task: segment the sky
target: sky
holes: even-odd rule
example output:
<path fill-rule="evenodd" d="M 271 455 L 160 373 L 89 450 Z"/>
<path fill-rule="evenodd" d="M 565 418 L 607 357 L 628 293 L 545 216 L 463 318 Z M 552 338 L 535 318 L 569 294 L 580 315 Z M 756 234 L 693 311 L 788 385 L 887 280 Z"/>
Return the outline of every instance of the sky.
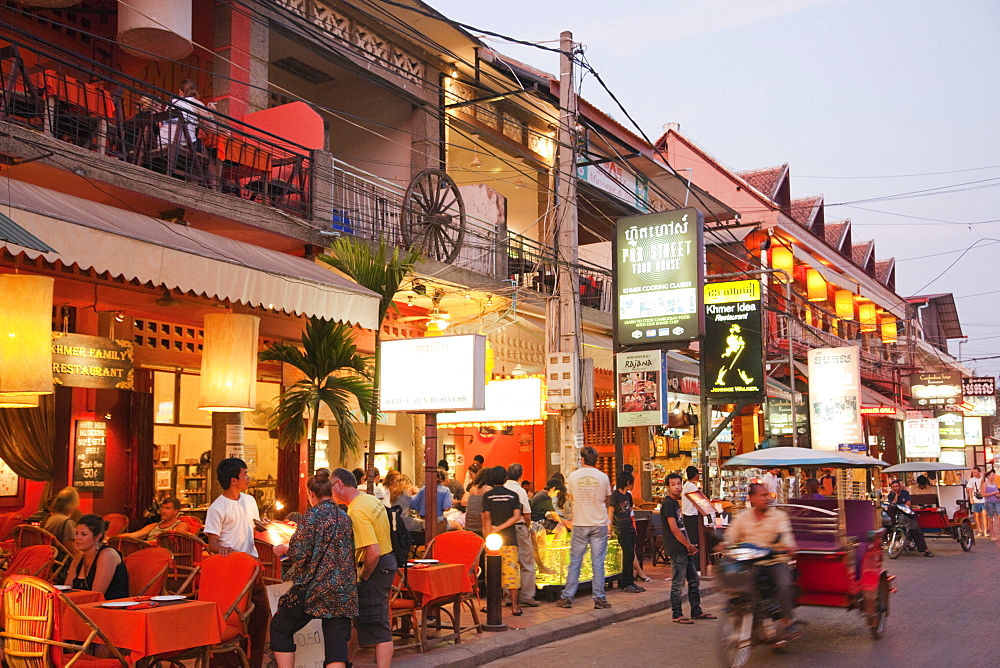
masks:
<path fill-rule="evenodd" d="M 979 375 L 1000 375 L 1000 206 L 1000 3 L 995 0 L 729 0 L 596 2 L 592 0 L 507 0 L 499 3 L 429 0 L 430 5 L 454 21 L 535 43 L 556 39 L 566 29 L 585 47 L 585 57 L 649 137 L 657 138 L 666 122 L 680 122 L 681 131 L 732 170 L 745 170 L 789 163 L 793 198 L 823 194 L 828 222 L 851 218 L 854 243 L 874 238 L 877 259 L 897 258 L 897 292 L 902 296 L 953 292 L 967 342 L 952 341 L 950 350 Z M 558 72 L 558 54 L 487 38 L 487 42 L 502 53 L 549 72 Z M 635 128 L 591 76 L 583 80 L 582 95 L 628 127 Z"/>

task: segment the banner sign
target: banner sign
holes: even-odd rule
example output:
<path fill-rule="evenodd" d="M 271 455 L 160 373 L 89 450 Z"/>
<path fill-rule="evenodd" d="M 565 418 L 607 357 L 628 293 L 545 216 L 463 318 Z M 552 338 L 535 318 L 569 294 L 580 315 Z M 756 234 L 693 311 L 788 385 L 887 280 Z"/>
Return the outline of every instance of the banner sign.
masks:
<path fill-rule="evenodd" d="M 963 418 L 964 436 L 964 441 L 965 445 L 974 446 L 982 446 L 984 443 L 983 438 L 982 417 L 971 417 L 967 416 Z"/>
<path fill-rule="evenodd" d="M 939 439 L 940 447 L 945 448 L 964 448 L 966 444 L 965 439 L 963 421 L 963 416 L 959 413 L 948 411 L 935 411 L 935 418 L 938 422 L 939 428 Z"/>
<path fill-rule="evenodd" d="M 432 412 L 485 409 L 485 352 L 486 336 L 479 334 L 382 341 L 380 370 L 380 411 L 428 413 Z"/>
<path fill-rule="evenodd" d="M 911 405 L 917 408 L 939 407 L 951 405 L 962 402 L 962 378 L 959 372 L 924 372 L 910 374 Z"/>
<path fill-rule="evenodd" d="M 905 454 L 907 458 L 938 458 L 941 453 L 938 420 L 933 419 L 909 419 L 904 421 L 904 442 Z"/>
<path fill-rule="evenodd" d="M 991 417 L 996 415 L 996 396 L 981 396 L 971 395 L 964 397 L 964 401 L 972 405 L 973 409 L 965 411 L 966 416 Z"/>
<path fill-rule="evenodd" d="M 704 281 L 702 230 L 704 216 L 694 208 L 619 218 L 616 228 L 614 272 L 616 276 L 617 294 L 615 327 L 617 339 L 623 345 L 690 341 L 701 336 L 701 287 Z"/>
<path fill-rule="evenodd" d="M 619 427 L 664 425 L 668 420 L 665 382 L 666 378 L 666 354 L 661 350 L 616 353 L 616 384 L 618 423 Z"/>
<path fill-rule="evenodd" d="M 788 436 L 792 435 L 791 410 L 791 401 L 787 399 L 768 397 L 765 410 L 765 424 L 768 436 Z M 808 434 L 809 428 L 807 398 L 800 394 L 801 400 L 796 406 L 796 433 L 801 436 Z"/>
<path fill-rule="evenodd" d="M 712 397 L 741 398 L 761 398 L 765 392 L 763 352 L 761 285 L 760 280 L 742 280 L 719 283 L 706 284 L 704 290 L 705 314 L 705 337 L 702 361 L 705 366 L 708 395 Z"/>
<path fill-rule="evenodd" d="M 486 386 L 486 408 L 481 411 L 467 411 L 447 413 L 439 413 L 437 419 L 439 425 L 470 426 L 490 425 L 501 426 L 542 424 L 547 416 L 545 411 L 543 379 L 536 376 L 524 377 L 490 381 Z"/>
<path fill-rule="evenodd" d="M 132 390 L 134 377 L 133 364 L 133 342 L 73 333 L 52 332 L 52 354 L 53 382 L 57 385 L 103 389 L 115 389 Z"/>
<path fill-rule="evenodd" d="M 107 428 L 107 422 L 102 420 L 77 420 L 76 425 L 76 433 L 73 484 L 79 491 L 103 491 L 104 487 Z"/>
<path fill-rule="evenodd" d="M 966 377 L 962 379 L 962 394 L 967 397 L 970 396 L 996 396 L 996 379 L 993 377 Z"/>
<path fill-rule="evenodd" d="M 863 443 L 864 439 L 861 414 L 860 351 L 858 347 L 812 349 L 808 351 L 808 364 L 811 444 L 814 449 L 836 451 L 840 443 Z"/>

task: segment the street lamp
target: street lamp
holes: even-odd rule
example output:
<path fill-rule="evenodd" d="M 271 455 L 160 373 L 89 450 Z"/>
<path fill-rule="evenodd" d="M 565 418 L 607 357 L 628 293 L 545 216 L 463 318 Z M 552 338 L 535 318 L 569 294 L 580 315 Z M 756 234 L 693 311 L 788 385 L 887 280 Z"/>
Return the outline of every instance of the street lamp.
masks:
<path fill-rule="evenodd" d="M 502 582 L 501 578 L 502 560 L 500 551 L 503 546 L 503 538 L 499 534 L 491 533 L 486 538 L 485 543 L 487 551 L 486 562 L 487 608 L 487 621 L 482 627 L 484 631 L 507 631 L 507 625 L 502 622 Z"/>

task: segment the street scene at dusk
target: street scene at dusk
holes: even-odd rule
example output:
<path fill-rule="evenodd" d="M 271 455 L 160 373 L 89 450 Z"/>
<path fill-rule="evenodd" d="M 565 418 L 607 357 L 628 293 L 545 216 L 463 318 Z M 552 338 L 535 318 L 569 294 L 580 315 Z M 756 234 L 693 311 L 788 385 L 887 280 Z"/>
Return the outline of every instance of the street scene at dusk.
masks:
<path fill-rule="evenodd" d="M 999 313 L 1000 137 L 1000 5 L 992 1 L 782 0 L 630 3 L 416 0 L 0 0 L 0 327 L 0 661 L 8 668 L 56 665 L 203 668 L 567 666 L 994 666 L 1000 643 L 987 632 L 1000 539 Z"/>

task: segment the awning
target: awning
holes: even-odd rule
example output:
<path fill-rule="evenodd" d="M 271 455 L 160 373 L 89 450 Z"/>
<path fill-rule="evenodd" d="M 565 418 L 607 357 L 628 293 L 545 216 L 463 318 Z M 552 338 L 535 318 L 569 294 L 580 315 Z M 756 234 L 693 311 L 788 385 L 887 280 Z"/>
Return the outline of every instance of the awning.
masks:
<path fill-rule="evenodd" d="M 51 242 L 58 240 L 58 252 L 45 252 L 11 243 L 5 244 L 13 254 L 22 253 L 32 259 L 43 256 L 45 260 L 111 274 L 236 303 L 351 323 L 370 330 L 378 327 L 378 295 L 309 260 L 87 200 L 7 178 L 0 178 L 0 195 L 9 194 L 10 217 L 28 233 Z"/>
<path fill-rule="evenodd" d="M 898 420 L 906 420 L 906 408 L 902 406 L 895 401 L 874 390 L 862 385 L 861 390 L 862 402 L 863 406 L 880 406 L 895 409 L 895 415 L 884 415 L 881 417 L 889 417 Z"/>

